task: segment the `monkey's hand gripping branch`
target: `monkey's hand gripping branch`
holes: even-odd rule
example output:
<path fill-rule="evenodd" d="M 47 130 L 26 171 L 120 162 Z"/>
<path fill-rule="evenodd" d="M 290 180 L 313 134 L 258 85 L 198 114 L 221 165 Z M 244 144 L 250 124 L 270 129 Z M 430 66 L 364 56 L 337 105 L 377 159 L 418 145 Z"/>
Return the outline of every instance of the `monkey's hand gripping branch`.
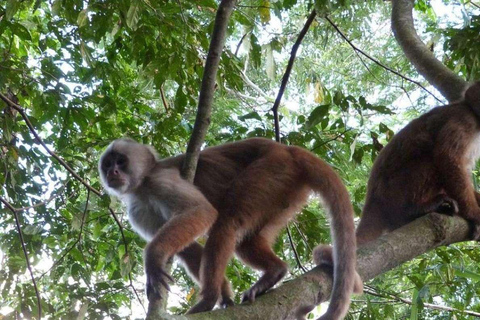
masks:
<path fill-rule="evenodd" d="M 163 286 L 169 291 L 171 290 L 167 281 L 174 282 L 174 280 L 165 270 L 165 266 L 167 259 L 161 254 L 155 253 L 152 246 L 148 246 L 145 250 L 145 268 L 147 280 L 146 281 L 146 290 L 148 299 L 150 302 L 157 301 L 163 299 L 161 292 L 161 286 Z"/>

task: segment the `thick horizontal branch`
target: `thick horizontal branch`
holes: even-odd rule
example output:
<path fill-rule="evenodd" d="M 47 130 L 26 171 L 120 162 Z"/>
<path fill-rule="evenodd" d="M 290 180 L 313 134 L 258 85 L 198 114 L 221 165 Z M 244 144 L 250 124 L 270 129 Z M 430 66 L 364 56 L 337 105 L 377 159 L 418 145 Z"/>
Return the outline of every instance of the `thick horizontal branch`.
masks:
<path fill-rule="evenodd" d="M 410 260 L 428 251 L 443 245 L 469 240 L 470 234 L 469 224 L 463 219 L 459 217 L 453 217 L 433 213 L 419 219 L 391 233 L 385 235 L 358 250 L 357 270 L 365 282 Z M 257 299 L 255 303 L 238 305 L 225 309 L 193 315 L 181 316 L 170 316 L 157 319 L 194 319 L 198 320 L 215 319 L 219 320 L 226 319 L 242 319 L 261 320 L 294 319 L 298 310 L 329 300 L 332 284 L 332 277 L 331 268 L 324 266 L 319 266 L 299 277 L 284 284 Z"/>

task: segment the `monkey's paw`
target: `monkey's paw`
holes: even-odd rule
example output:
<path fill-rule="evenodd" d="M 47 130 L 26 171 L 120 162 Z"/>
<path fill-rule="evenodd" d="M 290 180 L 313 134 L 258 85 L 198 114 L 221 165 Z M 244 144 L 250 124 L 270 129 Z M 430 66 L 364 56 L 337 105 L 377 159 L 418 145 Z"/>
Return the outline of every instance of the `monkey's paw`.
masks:
<path fill-rule="evenodd" d="M 206 299 L 204 298 L 194 306 L 187 312 L 187 314 L 191 314 L 209 311 L 213 309 L 215 305 L 216 301 L 216 299 Z"/>
<path fill-rule="evenodd" d="M 249 303 L 253 303 L 254 302 L 256 297 L 264 293 L 267 290 L 260 290 L 260 288 L 258 286 L 254 285 L 252 287 L 243 293 L 242 298 L 242 303 L 249 302 Z"/>
<path fill-rule="evenodd" d="M 220 307 L 225 309 L 226 308 L 230 307 L 234 305 L 234 300 L 233 302 L 232 298 L 227 296 L 228 297 L 222 297 L 222 298 L 219 305 L 220 305 Z"/>
<path fill-rule="evenodd" d="M 167 281 L 174 282 L 173 278 L 165 271 L 161 267 L 157 267 L 146 271 L 147 275 L 146 290 L 149 301 L 161 299 L 161 286 L 164 286 L 169 292 L 170 290 L 169 286 Z"/>

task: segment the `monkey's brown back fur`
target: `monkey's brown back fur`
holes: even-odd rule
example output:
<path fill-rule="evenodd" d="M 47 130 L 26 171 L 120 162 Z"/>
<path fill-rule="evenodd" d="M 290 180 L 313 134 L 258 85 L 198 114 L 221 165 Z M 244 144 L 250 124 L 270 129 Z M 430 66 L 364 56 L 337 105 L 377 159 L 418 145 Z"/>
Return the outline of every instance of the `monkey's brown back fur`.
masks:
<path fill-rule="evenodd" d="M 326 319 L 340 319 L 347 311 L 355 277 L 355 246 L 353 212 L 347 191 L 337 174 L 324 162 L 307 151 L 298 147 L 282 145 L 267 139 L 255 138 L 229 144 L 208 148 L 201 152 L 194 183 L 218 211 L 219 216 L 212 229 L 205 249 L 208 262 L 204 267 L 208 269 L 220 266 L 224 269 L 228 260 L 223 257 L 223 253 L 229 257 L 235 249 L 240 258 L 255 268 L 260 269 L 273 277 L 260 285 L 259 291 L 265 291 L 264 285 L 271 287 L 286 274 L 286 265 L 273 254 L 271 246 L 280 229 L 285 226 L 288 220 L 302 208 L 312 190 L 319 193 L 331 215 L 334 244 L 336 259 L 334 266 L 335 283 L 330 306 Z M 158 162 L 158 169 L 171 166 L 179 167 L 184 159 L 182 155 Z M 222 280 L 223 272 L 203 285 L 208 287 L 218 287 Z M 228 239 L 234 237 L 231 249 L 221 249 L 229 245 L 215 243 L 215 239 Z M 255 286 L 246 295 L 256 295 Z M 203 289 L 203 295 L 209 295 L 208 289 Z"/>
<path fill-rule="evenodd" d="M 393 137 L 393 138 L 379 154 L 373 166 L 368 183 L 366 200 L 361 221 L 357 229 L 357 241 L 359 245 L 374 239 L 386 231 L 390 231 L 402 226 L 427 213 L 440 210 L 446 204 L 450 214 L 458 214 L 478 225 L 480 224 L 480 210 L 476 199 L 477 195 L 470 178 L 472 168 L 479 156 L 480 148 L 480 84 L 476 83 L 467 90 L 465 100 L 461 102 L 435 108 L 411 122 Z"/>

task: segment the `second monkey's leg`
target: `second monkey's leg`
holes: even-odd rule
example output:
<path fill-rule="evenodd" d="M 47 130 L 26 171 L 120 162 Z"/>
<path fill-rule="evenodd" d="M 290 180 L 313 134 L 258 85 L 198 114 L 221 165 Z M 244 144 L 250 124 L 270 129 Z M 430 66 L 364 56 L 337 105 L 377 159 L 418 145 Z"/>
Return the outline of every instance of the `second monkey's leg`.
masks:
<path fill-rule="evenodd" d="M 271 248 L 269 239 L 265 238 L 261 233 L 243 240 L 238 246 L 236 251 L 240 259 L 241 259 L 246 263 L 256 269 L 263 271 L 263 274 L 259 280 L 248 290 L 243 294 L 243 302 L 247 301 L 252 302 L 254 301 L 256 297 L 264 293 L 284 277 L 288 270 L 287 264 L 277 257 Z"/>

